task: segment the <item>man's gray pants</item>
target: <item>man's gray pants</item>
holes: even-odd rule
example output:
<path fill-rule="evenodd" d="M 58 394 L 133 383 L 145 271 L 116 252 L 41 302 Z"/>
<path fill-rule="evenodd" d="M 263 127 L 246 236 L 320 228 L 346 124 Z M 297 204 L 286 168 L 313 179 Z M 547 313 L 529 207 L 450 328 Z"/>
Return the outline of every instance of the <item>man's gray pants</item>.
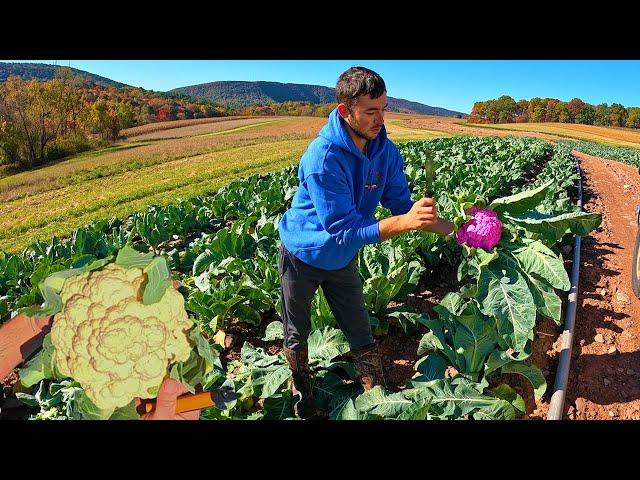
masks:
<path fill-rule="evenodd" d="M 344 334 L 353 352 L 370 346 L 374 343 L 368 314 L 364 301 L 361 279 L 358 272 L 357 255 L 346 267 L 336 270 L 324 270 L 307 264 L 296 257 L 281 244 L 278 263 L 281 285 L 281 315 L 284 327 L 284 346 L 293 350 L 306 349 L 311 327 L 310 309 L 314 294 L 320 286 L 338 325 Z"/>

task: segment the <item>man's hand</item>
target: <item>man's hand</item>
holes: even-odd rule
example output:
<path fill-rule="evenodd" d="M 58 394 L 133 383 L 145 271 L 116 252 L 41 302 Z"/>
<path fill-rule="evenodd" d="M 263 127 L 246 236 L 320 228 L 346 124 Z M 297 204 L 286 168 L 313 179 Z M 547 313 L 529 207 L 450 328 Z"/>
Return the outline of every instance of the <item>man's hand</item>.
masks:
<path fill-rule="evenodd" d="M 414 203 L 410 211 L 405 214 L 389 217 L 384 219 L 379 222 L 379 228 L 381 241 L 386 240 L 396 235 L 413 230 L 419 230 L 432 231 L 436 233 L 447 234 L 453 229 L 453 224 L 437 217 L 437 207 L 433 198 L 422 198 Z M 451 225 L 450 229 L 447 224 Z"/>
<path fill-rule="evenodd" d="M 451 234 L 454 230 L 454 225 L 452 222 L 445 220 L 441 218 L 438 218 L 436 223 L 421 230 L 427 231 L 441 235 L 447 235 Z"/>
<path fill-rule="evenodd" d="M 41 347 L 44 337 L 50 330 L 53 319 L 53 316 L 49 315 L 33 317 L 28 317 L 24 314 L 20 313 L 0 326 L 0 379 L 4 378 L 16 367 Z"/>
<path fill-rule="evenodd" d="M 410 211 L 403 215 L 404 219 L 403 220 L 407 230 L 423 230 L 428 227 L 435 225 L 438 219 L 437 214 L 437 206 L 433 198 L 422 198 L 414 203 Z"/>
<path fill-rule="evenodd" d="M 176 410 L 177 398 L 181 395 L 188 392 L 187 388 L 182 384 L 174 379 L 170 378 L 166 378 L 161 385 L 158 394 L 154 411 L 140 416 L 141 420 L 198 420 L 200 415 L 201 409 L 176 414 Z M 136 406 L 140 405 L 140 400 L 136 398 Z"/>

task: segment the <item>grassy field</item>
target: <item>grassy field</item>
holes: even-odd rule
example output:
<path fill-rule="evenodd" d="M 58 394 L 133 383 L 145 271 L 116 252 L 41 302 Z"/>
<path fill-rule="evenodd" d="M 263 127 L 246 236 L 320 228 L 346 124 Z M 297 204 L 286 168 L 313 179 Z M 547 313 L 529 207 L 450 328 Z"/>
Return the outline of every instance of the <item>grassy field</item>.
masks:
<path fill-rule="evenodd" d="M 483 124 L 467 123 L 460 120 L 457 124 L 464 126 L 494 130 L 506 130 L 524 132 L 533 132 L 544 133 L 570 139 L 582 140 L 610 146 L 616 146 L 640 148 L 640 132 L 634 129 L 604 127 L 588 125 L 574 124 L 548 123 L 519 123 L 497 124 Z"/>
<path fill-rule="evenodd" d="M 128 133 L 127 140 L 111 147 L 82 154 L 36 170 L 0 178 L 0 250 L 17 253 L 37 239 L 49 240 L 52 235 L 65 236 L 75 228 L 101 218 L 122 217 L 153 204 L 163 205 L 209 192 L 240 177 L 275 170 L 297 162 L 309 143 L 326 122 L 326 118 L 308 117 L 259 117 L 210 122 L 193 121 L 180 123 L 176 128 L 150 128 Z M 404 126 L 390 113 L 386 123 L 389 137 L 396 142 L 452 135 L 436 130 Z"/>

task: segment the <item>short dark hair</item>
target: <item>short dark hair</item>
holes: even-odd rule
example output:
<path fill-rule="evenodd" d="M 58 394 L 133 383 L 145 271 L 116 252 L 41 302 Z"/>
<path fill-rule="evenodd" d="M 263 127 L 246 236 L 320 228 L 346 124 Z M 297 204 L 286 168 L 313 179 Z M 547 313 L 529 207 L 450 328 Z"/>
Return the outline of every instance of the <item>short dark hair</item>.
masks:
<path fill-rule="evenodd" d="M 341 74 L 336 85 L 336 96 L 338 103 L 343 103 L 351 108 L 356 102 L 358 97 L 369 94 L 372 99 L 378 98 L 386 92 L 386 86 L 384 81 L 380 75 L 365 67 L 357 66 L 350 68 Z"/>

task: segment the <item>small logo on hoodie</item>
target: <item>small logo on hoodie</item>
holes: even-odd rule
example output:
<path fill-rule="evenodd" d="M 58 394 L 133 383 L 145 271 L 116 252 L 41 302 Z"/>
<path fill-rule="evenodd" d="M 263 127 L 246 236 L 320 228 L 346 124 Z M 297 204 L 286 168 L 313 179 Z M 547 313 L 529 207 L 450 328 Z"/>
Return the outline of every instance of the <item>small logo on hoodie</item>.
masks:
<path fill-rule="evenodd" d="M 383 181 L 383 176 L 380 171 L 374 170 L 370 170 L 365 186 L 366 189 L 370 191 L 377 189 Z"/>

